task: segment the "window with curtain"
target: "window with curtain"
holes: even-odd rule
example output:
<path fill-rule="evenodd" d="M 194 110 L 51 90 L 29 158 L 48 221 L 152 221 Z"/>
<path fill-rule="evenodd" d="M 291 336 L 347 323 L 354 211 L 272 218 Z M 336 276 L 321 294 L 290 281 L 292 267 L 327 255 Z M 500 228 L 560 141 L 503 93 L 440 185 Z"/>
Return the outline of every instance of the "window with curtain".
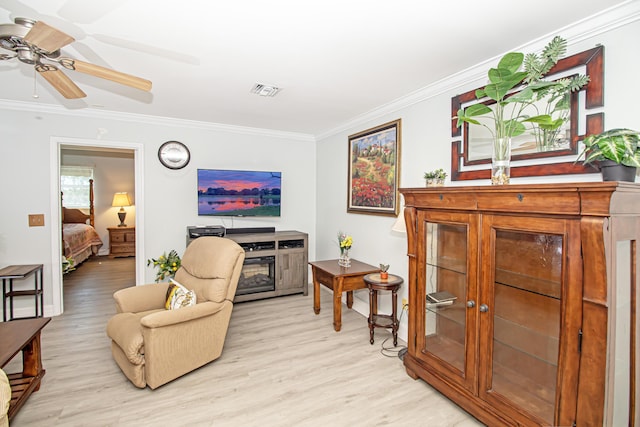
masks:
<path fill-rule="evenodd" d="M 61 166 L 60 170 L 61 190 L 63 194 L 63 206 L 67 208 L 74 208 L 87 209 L 90 207 L 89 190 L 89 180 L 93 178 L 94 167 L 80 166 Z"/>

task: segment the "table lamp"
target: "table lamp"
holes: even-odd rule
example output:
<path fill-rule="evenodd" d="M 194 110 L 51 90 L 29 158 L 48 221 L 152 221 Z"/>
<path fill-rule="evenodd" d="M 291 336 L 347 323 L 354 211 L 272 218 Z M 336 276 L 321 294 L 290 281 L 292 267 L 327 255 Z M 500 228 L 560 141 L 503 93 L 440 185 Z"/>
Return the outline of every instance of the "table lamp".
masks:
<path fill-rule="evenodd" d="M 130 206 L 131 204 L 129 197 L 127 192 L 116 192 L 114 196 L 112 204 L 113 207 L 120 207 L 120 210 L 118 212 L 118 216 L 120 220 L 118 227 L 126 227 L 126 224 L 124 222 L 126 216 L 126 212 L 124 209 L 125 206 Z"/>

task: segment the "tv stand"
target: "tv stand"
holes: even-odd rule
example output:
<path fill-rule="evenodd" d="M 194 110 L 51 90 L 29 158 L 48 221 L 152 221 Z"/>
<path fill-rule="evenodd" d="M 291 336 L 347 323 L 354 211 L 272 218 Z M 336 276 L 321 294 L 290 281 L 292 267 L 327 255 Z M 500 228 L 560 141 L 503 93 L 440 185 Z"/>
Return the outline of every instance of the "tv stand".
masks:
<path fill-rule="evenodd" d="M 249 227 L 247 228 L 227 228 L 225 231 L 226 235 L 234 234 L 243 234 L 266 233 L 275 233 L 275 227 Z"/>
<path fill-rule="evenodd" d="M 265 232 L 261 230 L 253 233 L 228 234 L 224 236 L 236 242 L 245 249 L 245 261 L 243 269 L 243 273 L 250 268 L 249 265 L 258 258 L 272 258 L 276 261 L 272 273 L 274 277 L 274 288 L 267 290 L 259 290 L 255 292 L 247 293 L 238 289 L 233 302 L 241 302 L 294 294 L 301 294 L 308 295 L 308 234 L 297 231 L 279 231 Z M 190 229 L 194 227 L 187 227 L 187 234 L 186 241 L 187 245 L 196 238 L 191 237 Z"/>

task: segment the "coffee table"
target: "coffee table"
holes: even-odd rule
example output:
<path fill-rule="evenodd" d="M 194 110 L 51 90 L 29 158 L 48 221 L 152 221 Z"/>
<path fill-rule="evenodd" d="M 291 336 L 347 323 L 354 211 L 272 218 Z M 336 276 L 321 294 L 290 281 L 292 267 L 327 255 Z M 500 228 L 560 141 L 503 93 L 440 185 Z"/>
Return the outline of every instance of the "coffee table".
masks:
<path fill-rule="evenodd" d="M 363 277 L 368 274 L 372 273 L 379 272 L 379 268 L 356 260 L 351 258 L 351 267 L 342 267 L 338 265 L 338 259 L 333 260 L 315 261 L 310 263 L 312 270 L 314 289 L 314 310 L 315 314 L 320 314 L 320 283 L 333 291 L 333 321 L 334 329 L 337 333 L 341 328 L 341 317 L 342 293 L 347 291 L 347 307 L 352 309 L 353 301 L 353 290 L 362 289 L 366 287 Z"/>
<path fill-rule="evenodd" d="M 51 319 L 47 317 L 29 319 L 19 319 L 0 323 L 0 369 L 4 367 L 18 352 L 22 351 L 23 367 L 21 373 L 7 373 L 11 387 L 12 393 L 8 414 L 9 421 L 17 413 L 32 392 L 39 390 L 41 380 L 45 373 L 42 364 L 41 357 L 40 332 Z"/>

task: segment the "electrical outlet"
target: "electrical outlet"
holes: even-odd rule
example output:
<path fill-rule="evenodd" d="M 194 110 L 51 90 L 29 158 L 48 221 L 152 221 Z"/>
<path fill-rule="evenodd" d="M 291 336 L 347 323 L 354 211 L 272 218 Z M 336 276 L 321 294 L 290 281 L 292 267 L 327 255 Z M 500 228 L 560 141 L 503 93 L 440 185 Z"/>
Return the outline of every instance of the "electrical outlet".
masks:
<path fill-rule="evenodd" d="M 31 227 L 40 226 L 44 226 L 44 214 L 30 214 L 28 215 L 29 225 Z"/>
<path fill-rule="evenodd" d="M 402 298 L 402 309 L 406 309 L 408 312 L 408 303 L 407 298 Z"/>

